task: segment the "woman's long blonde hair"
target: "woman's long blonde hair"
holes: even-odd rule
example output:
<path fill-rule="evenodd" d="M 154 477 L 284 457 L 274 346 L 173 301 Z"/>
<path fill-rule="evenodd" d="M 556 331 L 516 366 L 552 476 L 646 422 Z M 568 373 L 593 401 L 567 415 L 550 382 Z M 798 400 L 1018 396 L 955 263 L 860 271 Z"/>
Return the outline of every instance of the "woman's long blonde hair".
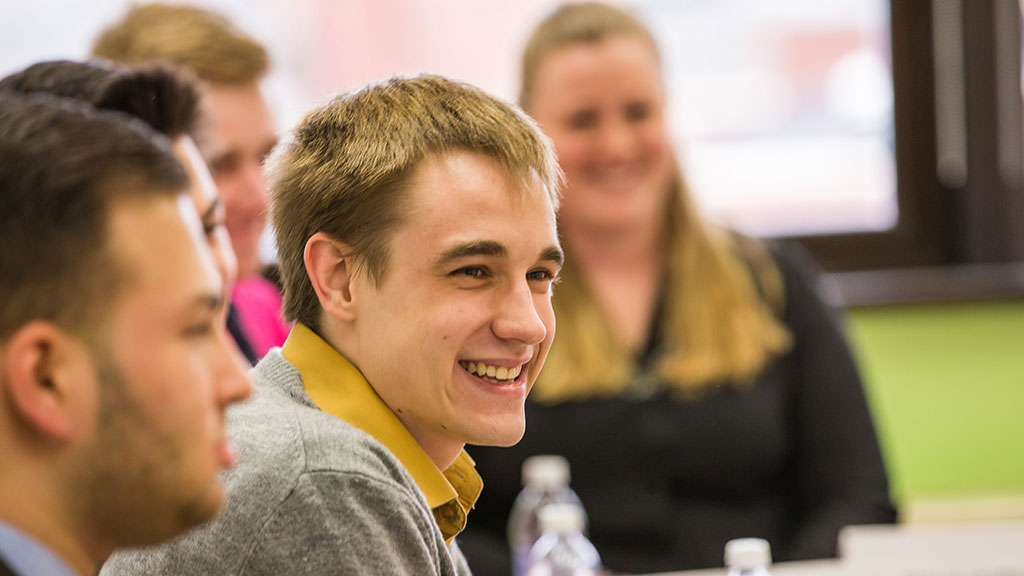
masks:
<path fill-rule="evenodd" d="M 652 368 L 654 377 L 683 396 L 694 397 L 711 386 L 721 384 L 746 385 L 773 358 L 791 348 L 791 336 L 780 320 L 785 298 L 782 277 L 763 244 L 708 225 L 701 219 L 678 168 L 671 184 L 666 224 L 668 245 L 661 328 L 663 349 Z M 623 394 L 637 377 L 637 363 L 586 284 L 570 253 L 553 297 L 559 330 L 533 394 L 534 399 L 546 403 Z M 543 58 L 560 47 L 581 43 L 598 43 L 610 37 L 629 36 L 647 42 L 657 56 L 657 46 L 649 30 L 631 14 L 604 4 L 591 2 L 564 6 L 536 27 L 523 54 L 521 102 L 528 111 L 536 72 Z"/>

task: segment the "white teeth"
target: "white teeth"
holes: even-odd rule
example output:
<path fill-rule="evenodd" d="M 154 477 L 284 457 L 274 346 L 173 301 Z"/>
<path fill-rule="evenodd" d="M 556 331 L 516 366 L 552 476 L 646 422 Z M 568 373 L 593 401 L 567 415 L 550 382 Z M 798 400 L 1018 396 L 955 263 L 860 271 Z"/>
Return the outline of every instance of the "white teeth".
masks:
<path fill-rule="evenodd" d="M 520 375 L 523 366 L 519 365 L 512 368 L 501 367 L 473 362 L 465 362 L 461 364 L 469 373 L 478 375 L 478 376 L 501 381 L 515 380 Z"/>

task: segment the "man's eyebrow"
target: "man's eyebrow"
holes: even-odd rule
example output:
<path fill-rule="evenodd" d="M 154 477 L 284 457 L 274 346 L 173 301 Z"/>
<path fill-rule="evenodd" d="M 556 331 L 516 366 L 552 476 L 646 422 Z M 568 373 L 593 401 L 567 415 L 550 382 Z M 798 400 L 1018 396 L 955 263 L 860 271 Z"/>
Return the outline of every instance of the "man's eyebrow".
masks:
<path fill-rule="evenodd" d="M 505 257 L 509 254 L 507 248 L 499 242 L 487 240 L 481 241 L 474 241 L 457 244 L 444 250 L 434 261 L 434 267 L 442 267 L 454 261 L 464 258 L 474 256 L 499 257 Z"/>
<path fill-rule="evenodd" d="M 564 252 L 559 246 L 550 246 L 542 251 L 540 259 L 543 261 L 552 261 L 560 267 L 564 264 Z"/>

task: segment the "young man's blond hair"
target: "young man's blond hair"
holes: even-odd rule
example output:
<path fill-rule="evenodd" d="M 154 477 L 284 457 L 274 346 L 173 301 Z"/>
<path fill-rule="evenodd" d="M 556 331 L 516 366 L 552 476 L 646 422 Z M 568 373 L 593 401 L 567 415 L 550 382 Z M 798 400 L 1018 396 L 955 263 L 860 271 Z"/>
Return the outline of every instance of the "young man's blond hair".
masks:
<path fill-rule="evenodd" d="M 322 232 L 347 244 L 379 285 L 387 268 L 389 233 L 404 221 L 404 188 L 412 169 L 429 154 L 460 150 L 483 154 L 500 162 L 510 176 L 524 181 L 537 176 L 556 207 L 561 175 L 550 142 L 524 113 L 472 86 L 437 76 L 425 75 L 414 78 L 394 78 L 339 97 L 308 114 L 268 161 L 272 206 L 271 215 L 278 242 L 282 277 L 285 289 L 285 316 L 316 329 L 321 308 L 303 264 L 303 248 L 313 233 Z"/>

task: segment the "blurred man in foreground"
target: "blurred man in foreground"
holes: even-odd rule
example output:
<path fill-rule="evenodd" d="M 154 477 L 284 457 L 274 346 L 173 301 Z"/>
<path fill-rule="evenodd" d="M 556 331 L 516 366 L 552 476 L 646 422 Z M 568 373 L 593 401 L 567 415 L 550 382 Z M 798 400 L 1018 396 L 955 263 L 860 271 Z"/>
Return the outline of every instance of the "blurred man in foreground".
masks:
<path fill-rule="evenodd" d="M 250 389 L 219 329 L 223 286 L 188 194 L 189 178 L 174 157 L 168 141 L 129 117 L 100 112 L 84 104 L 41 96 L 0 95 L 0 264 L 0 481 L 0 573 L 33 576 L 39 574 L 94 574 L 115 548 L 156 543 L 212 518 L 225 502 L 217 471 L 234 463 L 224 427 L 224 408 L 248 395 Z"/>

